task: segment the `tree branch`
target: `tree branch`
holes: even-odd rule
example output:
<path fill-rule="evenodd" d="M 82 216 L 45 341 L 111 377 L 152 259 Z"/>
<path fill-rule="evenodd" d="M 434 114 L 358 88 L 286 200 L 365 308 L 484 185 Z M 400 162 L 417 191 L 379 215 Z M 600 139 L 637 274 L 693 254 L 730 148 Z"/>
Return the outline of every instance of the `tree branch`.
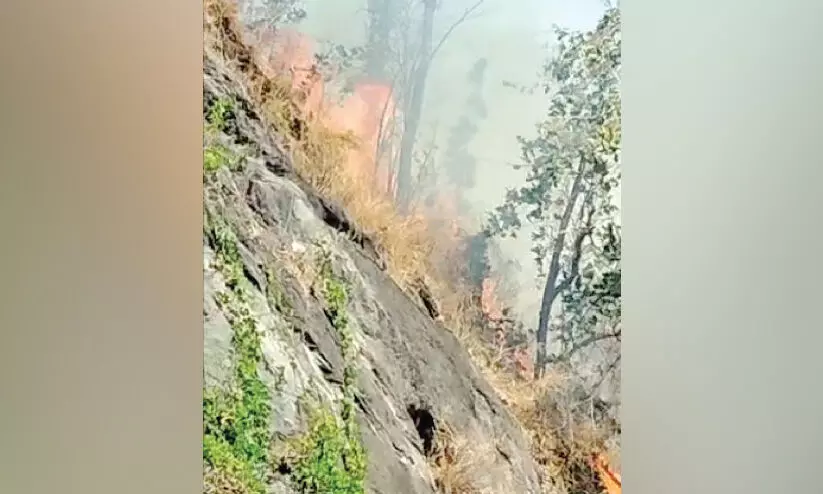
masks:
<path fill-rule="evenodd" d="M 547 362 L 549 327 L 549 320 L 553 304 L 558 294 L 557 287 L 557 280 L 560 273 L 560 258 L 565 246 L 565 239 L 578 196 L 582 193 L 582 187 L 585 164 L 581 163 L 573 182 L 567 203 L 561 218 L 559 232 L 553 243 L 553 247 L 547 279 L 544 287 L 539 314 L 537 333 L 537 351 L 535 357 L 535 378 L 541 377 Z"/>
<path fill-rule="evenodd" d="M 579 275 L 579 267 L 582 256 L 582 249 L 585 239 L 591 235 L 593 228 L 592 224 L 594 209 L 590 208 L 587 214 L 585 225 L 578 234 L 573 243 L 573 256 L 571 261 L 569 274 L 558 284 L 555 290 L 555 294 L 561 293 L 569 287 Z"/>
<path fill-rule="evenodd" d="M 473 5 L 465 10 L 463 14 L 447 29 L 445 33 L 435 47 L 429 54 L 429 58 L 433 59 L 438 51 L 443 45 L 447 39 L 458 26 L 468 19 L 468 17 L 483 4 L 484 0 L 479 0 Z"/>
<path fill-rule="evenodd" d="M 586 399 L 591 399 L 597 391 L 611 372 L 615 369 L 620 362 L 622 355 L 618 354 L 612 362 L 602 372 L 600 378 L 595 385 L 592 386 L 588 395 Z"/>
<path fill-rule="evenodd" d="M 585 339 L 575 344 L 566 352 L 560 356 L 557 357 L 550 360 L 550 363 L 565 361 L 572 357 L 574 353 L 576 353 L 597 342 L 609 339 L 615 339 L 620 341 L 622 334 L 622 329 L 618 329 L 618 330 L 606 333 L 603 333 L 592 335 Z"/>

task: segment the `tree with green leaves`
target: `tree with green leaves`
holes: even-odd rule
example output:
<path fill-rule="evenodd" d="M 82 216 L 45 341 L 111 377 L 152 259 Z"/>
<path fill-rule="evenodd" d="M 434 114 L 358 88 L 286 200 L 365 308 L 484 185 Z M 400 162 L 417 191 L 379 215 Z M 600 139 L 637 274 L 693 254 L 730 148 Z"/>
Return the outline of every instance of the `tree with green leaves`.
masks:
<path fill-rule="evenodd" d="M 296 23 L 301 21 L 307 16 L 301 0 L 241 0 L 239 3 L 243 17 L 243 20 L 247 25 L 258 29 L 265 26 L 270 29 L 279 28 L 282 24 Z"/>
<path fill-rule="evenodd" d="M 518 138 L 522 153 L 522 163 L 517 166 L 526 170 L 525 185 L 508 191 L 504 202 L 491 213 L 488 229 L 490 234 L 514 237 L 528 225 L 539 273 L 545 280 L 537 328 L 536 377 L 542 375 L 550 361 L 564 359 L 598 341 L 620 338 L 620 274 L 621 232 L 619 213 L 621 127 L 620 83 L 621 53 L 620 12 L 610 7 L 592 32 L 575 32 L 558 29 L 558 52 L 543 66 L 543 88 L 549 99 L 546 118 L 536 126 L 535 136 Z M 552 319 L 556 312 L 562 312 L 561 322 Z"/>

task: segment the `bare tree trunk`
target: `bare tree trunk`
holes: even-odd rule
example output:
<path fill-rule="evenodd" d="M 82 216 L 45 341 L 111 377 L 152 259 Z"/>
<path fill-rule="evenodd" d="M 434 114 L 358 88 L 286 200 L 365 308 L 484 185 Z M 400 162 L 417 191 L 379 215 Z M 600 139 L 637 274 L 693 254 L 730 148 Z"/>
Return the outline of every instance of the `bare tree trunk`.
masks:
<path fill-rule="evenodd" d="M 546 282 L 541 302 L 537 332 L 537 348 L 534 371 L 535 378 L 539 378 L 544 374 L 548 355 L 548 344 L 549 322 L 552 306 L 559 292 L 566 287 L 558 285 L 557 281 L 561 270 L 560 258 L 565 246 L 566 235 L 577 200 L 582 190 L 583 171 L 582 165 L 574 180 L 570 194 L 563 213 L 559 227 L 559 233 L 553 244 L 552 253 Z M 582 235 L 579 239 L 582 247 Z"/>
<path fill-rule="evenodd" d="M 404 110 L 404 123 L 398 165 L 397 192 L 399 205 L 401 211 L 407 212 L 413 199 L 413 176 L 412 172 L 414 148 L 422 114 L 427 79 L 432 59 L 432 45 L 434 18 L 437 5 L 435 0 L 424 0 L 424 7 L 423 22 L 421 32 L 421 41 L 410 87 L 410 99 Z"/>

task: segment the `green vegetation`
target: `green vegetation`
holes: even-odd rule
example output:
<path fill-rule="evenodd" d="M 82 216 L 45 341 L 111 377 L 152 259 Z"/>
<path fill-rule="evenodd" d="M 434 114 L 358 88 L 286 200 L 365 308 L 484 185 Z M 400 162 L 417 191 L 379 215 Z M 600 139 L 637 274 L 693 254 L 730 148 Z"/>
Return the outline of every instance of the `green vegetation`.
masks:
<path fill-rule="evenodd" d="M 224 130 L 229 119 L 233 114 L 235 104 L 231 99 L 220 98 L 213 103 L 209 109 L 206 116 L 206 129 L 211 132 Z"/>
<path fill-rule="evenodd" d="M 220 295 L 218 301 L 227 314 L 233 329 L 233 346 L 236 357 L 235 372 L 231 383 L 224 389 L 208 389 L 204 391 L 203 410 L 204 431 L 203 452 L 205 464 L 219 472 L 224 478 L 228 477 L 246 494 L 262 494 L 266 492 L 265 481 L 268 469 L 269 423 L 271 411 L 271 398 L 268 390 L 258 375 L 257 368 L 262 356 L 255 321 L 248 306 L 248 294 L 242 284 L 243 269 L 234 234 L 228 226 L 219 222 L 209 222 L 206 233 L 217 255 L 217 264 L 225 278 L 228 290 Z"/>
<path fill-rule="evenodd" d="M 229 149 L 222 145 L 214 143 L 204 148 L 204 171 L 208 173 L 212 173 L 224 166 L 233 169 L 236 167 L 237 159 L 231 152 Z"/>
<path fill-rule="evenodd" d="M 302 493 L 362 494 L 366 491 L 364 486 L 366 466 L 365 452 L 358 437 L 353 437 L 352 433 L 358 430 L 351 427 L 352 422 L 341 424 L 339 418 L 326 407 L 320 407 L 313 412 L 310 419 L 308 432 L 295 445 L 300 458 L 293 467 L 293 479 L 296 486 Z"/>
<path fill-rule="evenodd" d="M 319 407 L 311 414 L 308 433 L 296 443 L 298 459 L 293 466 L 293 480 L 300 491 L 306 493 L 351 494 L 365 493 L 366 455 L 361 442 L 359 427 L 356 421 L 354 407 L 356 384 L 355 354 L 346 307 L 348 299 L 348 292 L 344 281 L 334 274 L 327 256 L 322 261 L 321 269 L 322 287 L 327 311 L 340 337 L 345 366 L 344 371 L 343 396 L 339 418 L 326 407 Z"/>
<path fill-rule="evenodd" d="M 240 164 L 242 157 L 235 154 L 227 147 L 217 142 L 217 137 L 221 131 L 225 130 L 228 120 L 231 116 L 234 109 L 234 102 L 227 99 L 218 99 L 211 106 L 206 115 L 206 124 L 204 130 L 204 171 L 208 174 L 212 174 L 222 167 L 225 166 L 232 170 L 236 170 Z"/>

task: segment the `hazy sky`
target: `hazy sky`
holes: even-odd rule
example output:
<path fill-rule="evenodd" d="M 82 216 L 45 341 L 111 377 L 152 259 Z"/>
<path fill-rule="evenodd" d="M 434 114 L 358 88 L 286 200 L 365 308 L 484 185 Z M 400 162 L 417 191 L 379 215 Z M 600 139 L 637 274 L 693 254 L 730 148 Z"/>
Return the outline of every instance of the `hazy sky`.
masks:
<path fill-rule="evenodd" d="M 515 32 L 531 35 L 537 40 L 543 35 L 550 34 L 551 26 L 556 24 L 573 29 L 584 29 L 593 27 L 604 10 L 603 0 L 486 0 L 478 11 L 481 15 L 472 21 L 485 29 Z M 365 19 L 362 14 L 365 4 L 365 0 L 305 0 L 304 4 L 308 12 L 308 18 L 303 24 L 318 37 L 344 43 L 348 41 L 354 43 L 360 40 Z M 441 24 L 448 24 L 468 7 L 474 4 L 477 0 L 442 0 L 440 19 Z"/>
<path fill-rule="evenodd" d="M 501 25 L 526 26 L 535 26 L 539 29 L 550 29 L 552 24 L 558 24 L 571 29 L 583 29 L 593 27 L 605 8 L 602 0 L 485 0 L 482 9 L 490 19 L 490 23 L 497 23 Z M 461 0 L 454 3 L 473 5 L 474 1 Z M 445 8 L 448 4 L 448 0 L 443 3 Z"/>

